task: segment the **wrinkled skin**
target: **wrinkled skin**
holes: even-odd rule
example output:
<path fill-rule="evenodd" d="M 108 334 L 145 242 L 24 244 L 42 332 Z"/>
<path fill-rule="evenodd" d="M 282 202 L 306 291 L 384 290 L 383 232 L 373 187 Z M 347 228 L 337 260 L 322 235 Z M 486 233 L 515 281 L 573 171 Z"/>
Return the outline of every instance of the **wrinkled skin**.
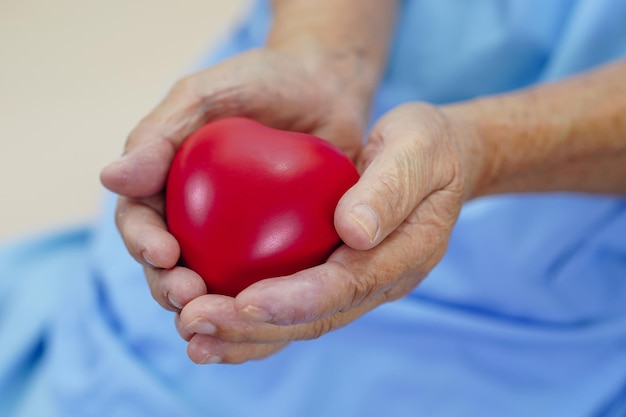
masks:
<path fill-rule="evenodd" d="M 128 138 L 124 156 L 103 170 L 102 181 L 110 189 L 120 194 L 116 218 L 119 229 L 131 255 L 143 265 L 153 296 L 163 307 L 176 312 L 176 323 L 182 337 L 189 341 L 188 354 L 197 363 L 239 363 L 264 357 L 277 351 L 293 340 L 311 339 L 349 323 L 382 303 L 397 299 L 412 290 L 442 257 L 472 176 L 468 171 L 468 158 L 477 152 L 464 148 L 458 139 L 464 127 L 453 117 L 429 105 L 417 104 L 399 107 L 380 120 L 373 129 L 364 148 L 359 149 L 369 107 L 345 92 L 348 81 L 337 78 L 321 89 L 313 80 L 337 77 L 314 65 L 300 64 L 286 53 L 257 49 L 201 72 L 191 75 L 177 84 L 159 106 L 141 122 Z M 251 117 L 273 127 L 315 134 L 332 142 L 354 158 L 363 178 L 340 200 L 335 213 L 335 226 L 345 244 L 335 251 L 325 264 L 285 277 L 270 278 L 254 284 L 234 298 L 207 293 L 203 280 L 193 271 L 176 265 L 180 252 L 177 242 L 168 232 L 163 217 L 163 190 L 168 169 L 177 148 L 192 131 L 209 120 L 232 115 Z"/>
<path fill-rule="evenodd" d="M 567 191 L 625 194 L 626 134 L 624 88 L 625 60 L 560 82 L 444 107 L 415 103 L 398 106 L 376 122 L 364 147 L 360 147 L 372 91 L 364 87 L 359 78 L 368 72 L 353 71 L 342 54 L 323 59 L 296 58 L 292 53 L 257 49 L 182 80 L 150 115 L 130 134 L 124 156 L 102 171 L 101 181 L 120 196 L 117 212 L 117 225 L 131 255 L 143 264 L 153 296 L 163 307 L 176 312 L 176 326 L 188 345 L 188 356 L 197 363 L 239 363 L 268 356 L 294 340 L 313 339 L 353 321 L 382 303 L 400 298 L 417 286 L 441 259 L 463 202 L 472 197 L 506 192 Z M 234 298 L 207 293 L 203 280 L 191 270 L 176 266 L 180 252 L 176 240 L 168 233 L 163 217 L 163 187 L 174 153 L 188 135 L 208 120 L 233 115 L 250 117 L 276 128 L 312 133 L 340 146 L 356 163 L 362 178 L 341 198 L 334 214 L 335 227 L 345 244 L 336 250 L 326 263 L 288 276 L 257 281 Z"/>

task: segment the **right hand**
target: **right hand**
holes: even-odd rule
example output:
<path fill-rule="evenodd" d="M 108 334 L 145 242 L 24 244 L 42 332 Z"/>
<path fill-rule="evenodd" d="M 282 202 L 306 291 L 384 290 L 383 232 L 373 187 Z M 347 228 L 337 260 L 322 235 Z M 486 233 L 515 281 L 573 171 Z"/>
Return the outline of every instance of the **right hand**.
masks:
<path fill-rule="evenodd" d="M 353 159 L 359 153 L 368 112 L 370 91 L 360 83 L 358 65 L 364 64 L 351 62 L 350 57 L 331 55 L 323 58 L 314 54 L 305 55 L 267 49 L 259 49 L 247 52 L 180 80 L 158 106 L 140 122 L 128 137 L 123 155 L 104 169 L 101 174 L 101 180 L 105 187 L 120 195 L 116 211 L 116 223 L 129 252 L 143 266 L 154 298 L 164 308 L 178 312 L 185 304 L 207 292 L 203 280 L 191 270 L 176 266 L 180 255 L 180 248 L 175 238 L 168 232 L 164 215 L 164 189 L 169 169 L 176 151 L 188 135 L 209 121 L 229 116 L 249 117 L 274 128 L 303 132 L 319 136 L 335 144 Z"/>

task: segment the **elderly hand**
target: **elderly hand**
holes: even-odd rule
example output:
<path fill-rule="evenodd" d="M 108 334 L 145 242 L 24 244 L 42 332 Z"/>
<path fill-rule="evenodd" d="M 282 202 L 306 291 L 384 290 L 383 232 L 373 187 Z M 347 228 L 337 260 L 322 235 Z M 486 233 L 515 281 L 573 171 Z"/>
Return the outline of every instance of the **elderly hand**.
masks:
<path fill-rule="evenodd" d="M 188 353 L 191 359 L 199 363 L 238 363 L 267 356 L 294 340 L 312 339 L 348 323 L 381 304 L 404 296 L 423 280 L 444 254 L 452 227 L 478 175 L 482 156 L 475 132 L 467 125 L 441 110 L 425 104 L 409 104 L 395 109 L 377 123 L 359 159 L 362 175 L 358 183 L 343 196 L 335 212 L 335 225 L 345 244 L 333 253 L 325 264 L 287 276 L 263 280 L 247 288 L 235 298 L 211 294 L 203 295 L 188 302 L 182 310 L 177 323 L 181 335 L 189 342 Z"/>
<path fill-rule="evenodd" d="M 168 171 L 177 148 L 191 132 L 210 120 L 233 115 L 250 117 L 273 127 L 310 133 L 329 140 L 353 157 L 359 152 L 368 110 L 369 100 L 359 78 L 350 72 L 348 62 L 353 58 L 345 54 L 339 57 L 295 56 L 290 52 L 266 49 L 247 52 L 201 72 L 189 76 L 178 82 L 161 103 L 133 131 L 128 138 L 123 156 L 102 171 L 101 180 L 106 187 L 120 195 L 116 215 L 116 221 L 123 239 L 131 255 L 143 265 L 154 298 L 165 308 L 178 311 L 191 300 L 206 293 L 206 288 L 201 278 L 191 270 L 176 266 L 180 255 L 180 249 L 176 240 L 168 231 L 164 219 L 164 188 Z"/>
<path fill-rule="evenodd" d="M 213 295 L 205 295 L 188 303 L 182 311 L 178 325 L 182 335 L 189 340 L 189 356 L 196 361 L 237 363 L 271 354 L 291 340 L 312 339 L 350 322 L 382 303 L 402 297 L 419 284 L 444 254 L 451 231 L 464 201 L 477 196 L 513 192 L 569 191 L 620 194 L 626 193 L 626 104 L 623 79 L 626 72 L 626 59 L 562 81 L 439 108 L 417 103 L 400 106 L 382 118 L 374 128 L 359 160 L 363 177 L 341 198 L 335 213 L 336 228 L 346 244 L 333 253 L 325 264 L 287 276 L 260 281 L 240 293 L 235 299 Z"/>

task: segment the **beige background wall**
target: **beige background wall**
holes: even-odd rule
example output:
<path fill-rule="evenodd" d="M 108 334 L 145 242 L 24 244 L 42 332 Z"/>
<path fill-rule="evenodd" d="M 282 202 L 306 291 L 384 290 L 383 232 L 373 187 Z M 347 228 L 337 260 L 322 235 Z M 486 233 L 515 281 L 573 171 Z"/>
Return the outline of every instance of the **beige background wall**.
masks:
<path fill-rule="evenodd" d="M 234 24 L 248 4 L 248 0 L 105 0 L 5 0 L 0 3 L 0 242 L 18 236 L 77 222 L 95 216 L 102 193 L 98 178 L 100 168 L 119 154 L 128 131 L 154 105 L 175 79 L 183 73 L 211 43 Z"/>

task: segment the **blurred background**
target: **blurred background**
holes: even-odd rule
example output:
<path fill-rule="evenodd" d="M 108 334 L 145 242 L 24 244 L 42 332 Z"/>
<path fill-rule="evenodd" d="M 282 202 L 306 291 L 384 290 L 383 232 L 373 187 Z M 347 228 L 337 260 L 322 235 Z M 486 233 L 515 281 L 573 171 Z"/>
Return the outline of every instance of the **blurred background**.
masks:
<path fill-rule="evenodd" d="M 179 76 L 189 71 L 202 54 L 236 23 L 245 10 L 248 0 L 132 0 L 2 0 L 0 7 L 0 241 L 85 221 L 96 215 L 103 193 L 98 177 L 101 168 L 121 153 L 125 137 L 139 119 L 151 109 Z"/>

